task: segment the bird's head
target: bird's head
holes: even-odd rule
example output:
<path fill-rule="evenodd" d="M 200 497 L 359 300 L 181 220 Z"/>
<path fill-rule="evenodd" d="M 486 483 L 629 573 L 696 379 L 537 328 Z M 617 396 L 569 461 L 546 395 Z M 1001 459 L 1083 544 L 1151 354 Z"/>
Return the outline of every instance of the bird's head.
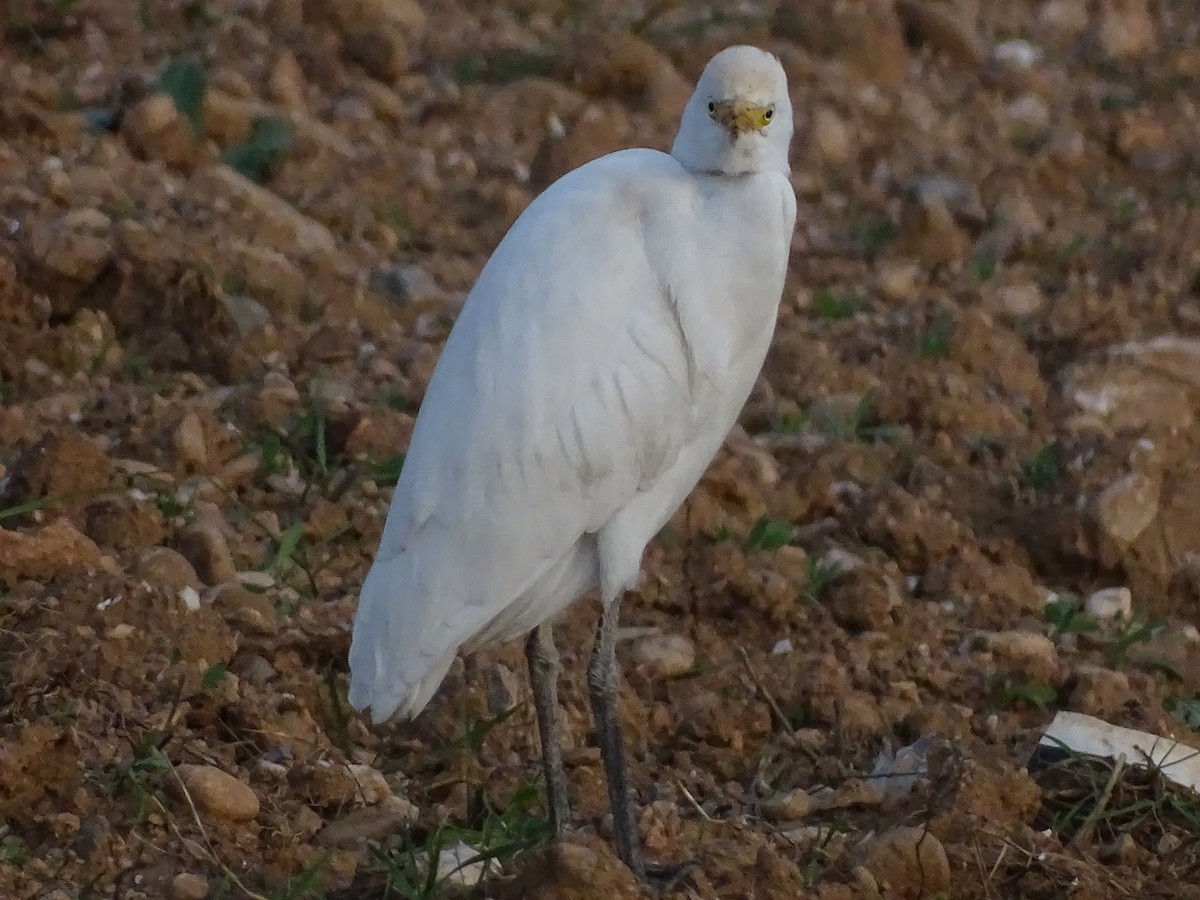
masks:
<path fill-rule="evenodd" d="M 792 110 L 785 73 L 777 58 L 768 52 L 749 46 L 732 46 L 716 54 L 707 65 L 685 110 L 672 153 L 686 168 L 696 171 L 729 174 L 789 170 L 788 154 L 793 128 Z"/>

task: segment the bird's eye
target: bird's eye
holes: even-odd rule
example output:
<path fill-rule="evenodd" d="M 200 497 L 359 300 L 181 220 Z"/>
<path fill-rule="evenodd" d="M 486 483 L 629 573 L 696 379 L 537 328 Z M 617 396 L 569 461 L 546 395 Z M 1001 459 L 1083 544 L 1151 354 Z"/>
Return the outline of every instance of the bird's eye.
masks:
<path fill-rule="evenodd" d="M 773 119 L 774 113 L 774 108 L 767 108 L 764 113 L 764 119 L 769 122 Z"/>
<path fill-rule="evenodd" d="M 716 111 L 716 105 L 714 101 L 709 101 L 707 107 L 709 112 L 712 113 Z"/>

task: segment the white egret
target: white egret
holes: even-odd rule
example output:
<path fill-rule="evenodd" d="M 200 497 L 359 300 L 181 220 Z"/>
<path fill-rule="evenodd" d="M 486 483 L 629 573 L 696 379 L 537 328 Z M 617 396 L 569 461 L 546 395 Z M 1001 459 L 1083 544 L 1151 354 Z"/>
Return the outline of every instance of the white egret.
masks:
<path fill-rule="evenodd" d="M 428 386 L 373 564 L 362 586 L 350 653 L 350 703 L 376 721 L 419 714 L 437 689 L 456 654 L 530 633 L 526 649 L 539 727 L 550 820 L 560 838 L 570 816 L 558 732 L 557 685 L 559 662 L 549 622 L 558 612 L 597 587 L 603 609 L 586 675 L 610 794 L 617 854 L 640 877 L 646 875 L 631 806 L 616 708 L 615 638 L 620 598 L 638 579 L 644 548 L 693 489 L 733 425 L 762 365 L 776 322 L 796 216 L 796 199 L 788 177 L 792 111 L 785 73 L 773 54 L 737 45 L 710 59 L 688 104 L 670 154 L 642 148 L 611 153 L 565 175 L 529 204 L 489 258 L 456 321 Z"/>

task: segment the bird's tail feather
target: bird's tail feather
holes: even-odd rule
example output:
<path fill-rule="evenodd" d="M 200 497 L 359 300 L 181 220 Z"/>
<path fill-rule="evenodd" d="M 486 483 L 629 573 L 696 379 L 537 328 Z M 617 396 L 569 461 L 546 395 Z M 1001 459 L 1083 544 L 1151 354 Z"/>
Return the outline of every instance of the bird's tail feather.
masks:
<path fill-rule="evenodd" d="M 456 642 L 441 648 L 426 647 L 422 638 L 426 631 L 427 604 L 405 602 L 405 596 L 413 587 L 411 554 L 402 554 L 389 560 L 377 560 L 364 581 L 355 618 L 349 658 L 351 677 L 348 701 L 359 712 L 370 708 L 372 721 L 379 724 L 397 713 L 402 720 L 414 717 L 427 705 L 446 675 L 458 649 Z"/>

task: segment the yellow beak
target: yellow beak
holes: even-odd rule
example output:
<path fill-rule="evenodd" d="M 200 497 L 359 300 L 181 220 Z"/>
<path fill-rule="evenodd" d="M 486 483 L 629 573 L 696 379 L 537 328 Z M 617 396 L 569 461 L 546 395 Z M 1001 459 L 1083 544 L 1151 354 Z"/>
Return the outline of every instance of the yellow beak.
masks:
<path fill-rule="evenodd" d="M 725 100 L 715 104 L 710 116 L 729 131 L 733 137 L 752 131 L 760 132 L 770 123 L 773 113 L 769 107 L 759 106 L 740 100 Z"/>

